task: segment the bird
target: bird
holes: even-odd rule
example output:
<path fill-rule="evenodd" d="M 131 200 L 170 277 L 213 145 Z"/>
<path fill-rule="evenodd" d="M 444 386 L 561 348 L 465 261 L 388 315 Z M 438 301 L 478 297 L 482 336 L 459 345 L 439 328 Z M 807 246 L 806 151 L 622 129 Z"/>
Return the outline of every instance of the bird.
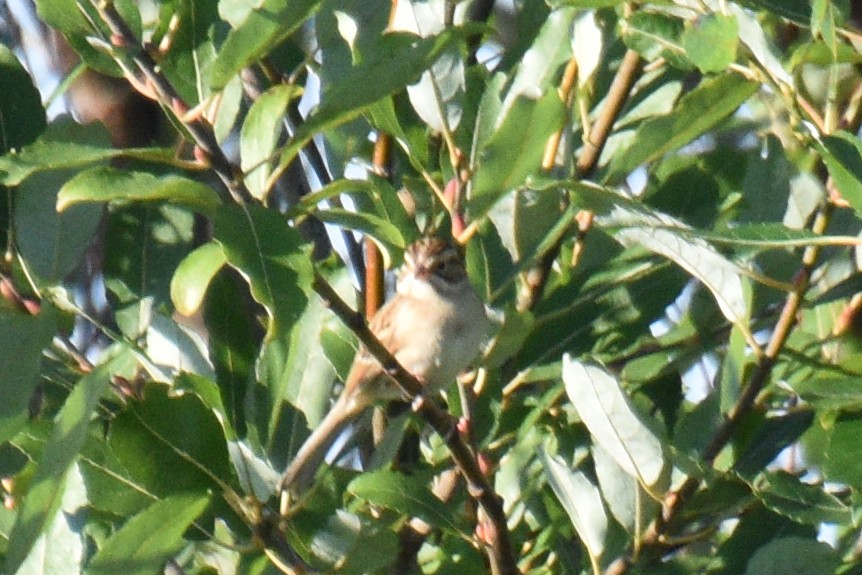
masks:
<path fill-rule="evenodd" d="M 484 305 L 468 279 L 461 246 L 435 236 L 426 236 L 409 245 L 404 255 L 404 264 L 398 276 L 395 294 L 371 319 L 369 329 L 402 366 L 423 384 L 423 395 L 432 396 L 448 386 L 477 356 L 486 337 L 489 322 Z M 288 508 L 291 495 L 300 495 L 308 490 L 327 453 L 345 428 L 372 405 L 392 401 L 410 399 L 363 345 L 357 353 L 340 394 L 327 414 L 300 448 L 282 476 L 278 490 L 282 498 L 282 513 Z"/>

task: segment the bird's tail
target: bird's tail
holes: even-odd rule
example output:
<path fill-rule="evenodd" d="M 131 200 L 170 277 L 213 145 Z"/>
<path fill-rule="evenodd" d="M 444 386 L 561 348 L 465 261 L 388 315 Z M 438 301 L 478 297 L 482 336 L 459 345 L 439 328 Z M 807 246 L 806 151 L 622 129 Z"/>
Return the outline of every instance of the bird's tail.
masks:
<path fill-rule="evenodd" d="M 352 402 L 342 394 L 324 418 L 303 444 L 289 465 L 280 482 L 278 491 L 280 495 L 283 515 L 290 506 L 290 496 L 303 494 L 311 485 L 317 470 L 323 463 L 327 453 L 341 433 L 362 411 L 361 407 Z"/>

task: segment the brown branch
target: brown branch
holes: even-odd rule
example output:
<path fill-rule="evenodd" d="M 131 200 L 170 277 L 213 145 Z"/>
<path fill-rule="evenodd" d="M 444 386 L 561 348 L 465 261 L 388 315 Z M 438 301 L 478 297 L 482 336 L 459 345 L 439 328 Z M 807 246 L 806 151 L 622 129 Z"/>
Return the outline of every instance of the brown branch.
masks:
<path fill-rule="evenodd" d="M 469 493 L 479 504 L 487 515 L 489 521 L 484 532 L 488 556 L 494 575 L 513 575 L 519 573 L 507 526 L 501 498 L 482 472 L 475 453 L 464 443 L 457 432 L 454 418 L 434 402 L 423 398 L 423 385 L 400 364 L 370 330 L 362 315 L 351 309 L 320 275 L 316 273 L 312 287 L 330 308 L 354 333 L 372 356 L 378 361 L 385 371 L 413 401 L 413 408 L 445 441 L 456 464 L 467 482 Z"/>
<path fill-rule="evenodd" d="M 632 50 L 628 50 L 622 60 L 605 99 L 605 104 L 584 140 L 584 148 L 576 164 L 576 176 L 583 179 L 593 172 L 598 162 L 602 150 L 633 86 L 642 71 L 642 62 L 638 54 Z M 518 309 L 522 311 L 532 310 L 542 296 L 552 266 L 558 255 L 564 241 L 569 235 L 564 232 L 550 248 L 540 255 L 535 266 L 528 272 L 526 289 L 519 299 Z M 581 229 L 580 237 L 586 234 L 587 229 Z"/>
<path fill-rule="evenodd" d="M 642 68 L 640 56 L 633 50 L 629 49 L 624 56 L 608 92 L 603 109 L 592 126 L 589 133 L 585 138 L 583 151 L 576 164 L 577 172 L 581 178 L 588 176 L 596 167 L 602 150 L 634 84 L 640 75 Z"/>
<path fill-rule="evenodd" d="M 365 261 L 365 316 L 370 319 L 377 311 L 384 302 L 384 264 L 382 255 L 378 246 L 366 236 L 364 241 Z M 375 175 L 384 178 L 388 178 L 390 171 L 389 167 L 391 150 L 391 139 L 389 135 L 384 133 L 378 133 L 373 152 L 372 164 Z"/>
<path fill-rule="evenodd" d="M 112 2 L 90 1 L 112 34 L 112 44 L 130 58 L 146 80 L 155 97 L 169 110 L 184 127 L 200 151 L 204 154 L 209 165 L 221 180 L 235 202 L 242 204 L 254 200 L 242 180 L 241 171 L 227 159 L 216 139 L 211 125 L 207 122 L 199 119 L 186 117 L 189 107 L 181 98 L 172 85 L 162 73 L 152 56 L 139 41 L 118 12 Z M 120 54 L 114 54 L 115 58 L 119 59 Z"/>

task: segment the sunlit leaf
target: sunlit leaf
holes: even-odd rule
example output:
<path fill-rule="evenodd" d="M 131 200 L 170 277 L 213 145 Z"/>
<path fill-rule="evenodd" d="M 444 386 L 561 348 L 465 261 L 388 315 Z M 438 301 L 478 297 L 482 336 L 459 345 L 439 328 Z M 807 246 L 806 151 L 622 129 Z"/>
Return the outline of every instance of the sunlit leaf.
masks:
<path fill-rule="evenodd" d="M 209 496 L 190 494 L 164 498 L 129 520 L 101 546 L 89 563 L 85 572 L 88 575 L 113 575 L 120 572 L 131 575 L 148 575 L 162 568 L 166 561 L 176 555 L 182 548 L 185 542 L 182 536 L 190 524 L 202 513 L 209 503 Z"/>
<path fill-rule="evenodd" d="M 443 506 L 426 485 L 402 474 L 384 470 L 363 474 L 349 483 L 348 490 L 352 494 L 375 505 L 394 510 L 408 517 L 417 517 L 432 525 L 460 532 L 463 528 L 447 507 Z"/>
<path fill-rule="evenodd" d="M 131 353 L 126 352 L 98 367 L 79 381 L 70 394 L 59 414 L 49 440 L 43 451 L 42 459 L 28 491 L 21 504 L 17 518 L 9 539 L 4 571 L 14 573 L 28 554 L 32 545 L 52 521 L 60 506 L 64 491 L 68 472 L 84 443 L 89 427 L 90 418 L 113 374 L 131 376 L 135 361 Z"/>
<path fill-rule="evenodd" d="M 179 204 L 205 211 L 215 208 L 220 202 L 218 194 L 209 186 L 184 177 L 170 175 L 160 177 L 147 172 L 137 172 L 107 167 L 99 167 L 82 172 L 68 181 L 59 191 L 57 199 L 57 210 L 61 212 L 74 205 L 82 203 L 125 201 L 129 202 L 162 201 Z"/>
<path fill-rule="evenodd" d="M 547 479 L 558 499 L 567 513 L 578 534 L 594 560 L 602 556 L 605 549 L 608 525 L 608 520 L 598 488 L 592 484 L 583 472 L 570 469 L 558 456 L 554 456 L 542 451 L 542 462 L 547 474 Z"/>
<path fill-rule="evenodd" d="M 718 72 L 723 70 L 735 60 L 739 29 L 736 19 L 732 16 L 726 16 L 719 14 L 708 14 L 695 21 L 691 27 L 687 28 L 682 37 L 682 45 L 686 51 L 688 57 L 703 73 Z"/>
<path fill-rule="evenodd" d="M 714 127 L 732 113 L 759 89 L 759 84 L 749 81 L 738 75 L 728 74 L 704 80 L 698 87 L 681 98 L 674 110 L 667 115 L 645 121 L 638 129 L 634 140 L 626 150 L 614 158 L 608 169 L 608 179 L 621 178 L 639 165 L 650 162 L 685 145 Z"/>
<path fill-rule="evenodd" d="M 201 246 L 186 256 L 177 268 L 171 280 L 171 299 L 178 311 L 184 315 L 190 316 L 199 310 L 210 283 L 215 274 L 227 263 L 224 252 L 218 244 L 211 242 Z"/>
<path fill-rule="evenodd" d="M 665 454 L 661 439 L 649 425 L 645 424 L 643 416 L 637 412 L 615 378 L 599 367 L 582 363 L 565 354 L 562 375 L 568 396 L 593 438 L 614 460 L 626 473 L 635 478 L 647 489 L 659 489 L 666 472 Z"/>
<path fill-rule="evenodd" d="M 243 68 L 264 56 L 283 40 L 291 35 L 309 18 L 318 10 L 322 2 L 318 0 L 299 2 L 287 0 L 265 0 L 247 13 L 245 19 L 230 32 L 219 49 L 211 74 L 211 86 L 216 89 L 223 87 L 229 80 Z"/>

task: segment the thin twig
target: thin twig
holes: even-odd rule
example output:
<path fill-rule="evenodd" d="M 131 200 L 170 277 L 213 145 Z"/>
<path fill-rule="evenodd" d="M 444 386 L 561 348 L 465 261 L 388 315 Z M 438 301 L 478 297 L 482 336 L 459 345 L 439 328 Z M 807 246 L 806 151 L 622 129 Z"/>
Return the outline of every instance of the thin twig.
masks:
<path fill-rule="evenodd" d="M 585 178 L 596 168 L 601 152 L 630 92 L 632 87 L 642 71 L 641 59 L 635 51 L 629 49 L 624 56 L 606 97 L 605 104 L 584 141 L 584 148 L 576 164 L 577 177 Z M 539 256 L 536 266 L 530 271 L 527 277 L 528 284 L 525 292 L 518 303 L 518 308 L 523 311 L 532 310 L 543 294 L 551 268 L 568 234 L 561 234 L 560 239 L 545 252 Z"/>
<path fill-rule="evenodd" d="M 241 171 L 227 159 L 217 141 L 211 126 L 208 122 L 185 117 L 189 107 L 181 98 L 172 85 L 160 71 L 153 58 L 140 43 L 112 3 L 91 0 L 99 15 L 114 37 L 114 45 L 125 52 L 154 90 L 160 102 L 171 111 L 182 124 L 197 146 L 206 156 L 211 168 L 222 181 L 235 202 L 242 204 L 254 200 L 242 180 Z"/>

